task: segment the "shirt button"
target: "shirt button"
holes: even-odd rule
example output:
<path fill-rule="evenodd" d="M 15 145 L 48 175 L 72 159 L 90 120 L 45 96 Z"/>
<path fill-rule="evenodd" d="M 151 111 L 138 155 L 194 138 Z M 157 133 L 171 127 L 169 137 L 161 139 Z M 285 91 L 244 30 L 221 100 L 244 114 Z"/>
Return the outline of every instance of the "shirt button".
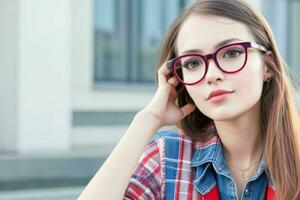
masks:
<path fill-rule="evenodd" d="M 248 189 L 246 187 L 245 192 L 248 193 Z"/>

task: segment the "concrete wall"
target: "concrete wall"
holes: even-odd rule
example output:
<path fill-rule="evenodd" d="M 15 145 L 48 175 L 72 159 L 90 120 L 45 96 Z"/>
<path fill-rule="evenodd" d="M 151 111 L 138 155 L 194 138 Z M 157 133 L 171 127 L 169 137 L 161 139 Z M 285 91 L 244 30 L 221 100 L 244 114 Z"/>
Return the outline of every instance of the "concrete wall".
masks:
<path fill-rule="evenodd" d="M 70 0 L 45 0 L 41 1 L 37 0 L 5 0 L 0 2 L 1 19 L 0 23 L 1 31 L 0 41 L 1 45 L 0 50 L 1 69 L 0 67 L 1 95 L 0 109 L 2 113 L 0 120 L 0 150 L 5 151 L 12 151 L 20 153 L 26 153 L 38 151 L 64 151 L 70 148 L 69 138 L 71 117 L 70 102 L 70 51 L 71 47 L 70 34 Z"/>

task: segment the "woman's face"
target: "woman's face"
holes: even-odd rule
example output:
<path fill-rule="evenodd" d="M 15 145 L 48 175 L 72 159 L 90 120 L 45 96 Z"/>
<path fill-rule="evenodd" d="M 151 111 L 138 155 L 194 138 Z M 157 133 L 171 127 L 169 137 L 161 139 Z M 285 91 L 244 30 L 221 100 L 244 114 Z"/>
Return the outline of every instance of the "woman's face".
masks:
<path fill-rule="evenodd" d="M 248 57 L 246 65 L 241 71 L 233 74 L 223 73 L 217 66 L 213 59 L 209 60 L 209 64 L 207 74 L 202 80 L 202 81 L 194 85 L 186 85 L 186 89 L 200 111 L 211 119 L 220 121 L 235 118 L 246 112 L 259 102 L 261 95 L 263 85 L 264 77 L 266 74 L 267 67 L 264 65 L 262 56 L 259 51 L 253 48 L 248 48 Z M 228 44 L 239 42 L 255 42 L 254 38 L 245 25 L 239 22 L 227 18 L 210 15 L 191 15 L 183 23 L 177 37 L 177 55 L 183 55 L 185 51 L 192 50 L 200 50 L 202 55 L 209 54 L 215 52 L 215 45 L 223 41 L 234 38 L 235 40 L 229 42 Z M 209 94 L 213 91 L 219 89 L 232 91 L 234 92 L 228 95 L 220 101 L 216 102 L 207 99 Z"/>

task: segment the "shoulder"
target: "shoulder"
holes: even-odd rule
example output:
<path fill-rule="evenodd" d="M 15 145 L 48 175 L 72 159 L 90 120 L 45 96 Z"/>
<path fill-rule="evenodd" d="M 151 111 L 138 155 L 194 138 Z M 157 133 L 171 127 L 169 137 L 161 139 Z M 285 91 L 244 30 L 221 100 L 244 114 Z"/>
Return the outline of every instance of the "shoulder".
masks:
<path fill-rule="evenodd" d="M 162 166 L 167 165 L 167 161 L 180 161 L 184 160 L 186 162 L 190 162 L 194 159 L 203 159 L 208 155 L 212 155 L 215 149 L 216 145 L 220 143 L 218 135 L 214 135 L 214 136 L 205 141 L 194 141 L 189 137 L 180 129 L 175 129 L 173 130 L 160 130 L 153 136 L 151 140 L 148 144 L 143 156 L 148 158 L 147 161 L 151 158 L 162 165 Z"/>
<path fill-rule="evenodd" d="M 161 164 L 161 160 L 165 158 L 165 155 L 166 143 L 171 140 L 177 140 L 180 138 L 180 134 L 179 130 L 163 130 L 161 129 L 157 132 L 156 132 L 146 146 L 142 155 L 140 158 L 139 163 L 145 166 L 147 162 Z"/>
<path fill-rule="evenodd" d="M 179 129 L 175 129 L 177 130 L 162 130 L 157 132 L 152 139 L 149 145 L 153 145 L 157 148 L 160 155 L 160 160 L 168 160 L 172 159 L 179 160 L 185 159 L 186 160 L 190 160 L 191 158 L 191 154 L 193 154 L 194 146 L 192 139 L 185 135 L 183 131 Z"/>
<path fill-rule="evenodd" d="M 172 130 L 159 130 L 152 138 L 146 147 L 142 156 L 141 157 L 139 162 L 144 165 L 150 161 L 164 166 L 165 162 L 163 161 L 170 159 L 190 159 L 190 156 L 193 153 L 194 145 L 192 141 L 189 137 L 185 135 L 183 131 L 178 129 Z M 187 155 L 189 158 L 186 158 Z"/>
<path fill-rule="evenodd" d="M 170 148 L 171 147 L 175 147 L 176 145 L 182 136 L 180 130 L 162 130 L 162 129 L 155 133 L 155 134 L 150 141 L 147 146 L 143 155 L 149 157 L 150 152 L 155 152 L 155 154 L 152 153 L 151 157 L 156 157 L 156 160 L 162 160 L 164 159 L 166 155 L 166 151 L 168 152 Z M 173 149 L 173 151 L 176 151 L 176 149 Z"/>
<path fill-rule="evenodd" d="M 167 142 L 176 142 L 180 141 L 183 143 L 192 143 L 193 141 L 191 138 L 186 135 L 182 129 L 174 128 L 175 129 L 165 130 L 159 130 L 153 137 L 150 142 L 151 143 L 159 140 L 163 140 Z M 207 138 L 205 141 L 194 141 L 195 145 L 202 147 L 208 146 L 212 143 L 215 143 L 218 138 L 217 134 L 216 136 L 215 134 L 214 137 Z M 205 127 L 207 130 L 207 132 L 216 132 L 216 129 L 214 123 L 212 122 Z"/>

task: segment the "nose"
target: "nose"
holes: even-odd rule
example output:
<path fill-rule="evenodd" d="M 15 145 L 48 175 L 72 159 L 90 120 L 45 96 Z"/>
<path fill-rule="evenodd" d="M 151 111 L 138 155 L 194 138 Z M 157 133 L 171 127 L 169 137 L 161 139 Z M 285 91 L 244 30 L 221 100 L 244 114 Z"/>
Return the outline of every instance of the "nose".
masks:
<path fill-rule="evenodd" d="M 207 68 L 208 66 L 207 72 L 205 77 L 205 81 L 209 84 L 216 83 L 218 81 L 222 81 L 224 78 L 224 74 L 218 67 L 214 60 L 215 59 L 210 59 L 208 60 L 208 64 Z"/>

